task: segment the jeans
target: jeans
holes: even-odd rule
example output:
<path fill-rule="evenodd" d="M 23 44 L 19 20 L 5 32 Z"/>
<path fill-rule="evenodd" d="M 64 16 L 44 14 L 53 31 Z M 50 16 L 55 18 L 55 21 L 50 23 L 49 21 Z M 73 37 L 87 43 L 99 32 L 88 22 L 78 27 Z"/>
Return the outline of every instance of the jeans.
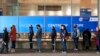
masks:
<path fill-rule="evenodd" d="M 37 38 L 37 43 L 38 47 L 37 45 L 39 51 L 41 48 L 41 38 Z"/>
<path fill-rule="evenodd" d="M 11 48 L 15 49 L 16 45 L 16 43 L 15 45 L 16 41 L 12 41 L 12 45 Z"/>
<path fill-rule="evenodd" d="M 73 38 L 74 48 L 78 49 L 78 38 Z"/>
<path fill-rule="evenodd" d="M 61 41 L 62 51 L 67 51 L 67 44 L 65 39 L 61 39 Z"/>

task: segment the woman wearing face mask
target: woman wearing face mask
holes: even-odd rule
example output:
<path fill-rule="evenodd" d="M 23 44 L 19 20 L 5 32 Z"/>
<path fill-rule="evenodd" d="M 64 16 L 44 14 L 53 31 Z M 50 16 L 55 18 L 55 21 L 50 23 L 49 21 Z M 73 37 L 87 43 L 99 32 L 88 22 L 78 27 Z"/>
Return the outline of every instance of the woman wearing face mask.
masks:
<path fill-rule="evenodd" d="M 38 51 L 41 52 L 41 44 L 42 34 L 42 30 L 40 25 L 36 25 L 37 29 L 36 37 L 37 39 Z"/>
<path fill-rule="evenodd" d="M 60 34 L 61 40 L 62 52 L 62 53 L 66 53 L 67 49 L 66 40 L 66 36 L 68 36 L 68 33 L 66 28 L 65 25 L 61 25 L 61 30 Z"/>

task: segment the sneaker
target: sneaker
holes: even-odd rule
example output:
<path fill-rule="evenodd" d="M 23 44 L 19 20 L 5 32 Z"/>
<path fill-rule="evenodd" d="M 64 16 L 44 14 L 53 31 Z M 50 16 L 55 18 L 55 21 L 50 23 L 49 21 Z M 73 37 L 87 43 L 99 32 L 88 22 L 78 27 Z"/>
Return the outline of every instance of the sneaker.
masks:
<path fill-rule="evenodd" d="M 51 51 L 54 53 L 55 51 L 56 50 Z"/>
<path fill-rule="evenodd" d="M 40 53 L 41 53 L 40 49 L 39 52 Z"/>
<path fill-rule="evenodd" d="M 75 48 L 74 50 L 76 51 L 79 50 Z"/>
<path fill-rule="evenodd" d="M 99 54 L 98 50 L 96 53 Z"/>
<path fill-rule="evenodd" d="M 11 52 L 15 52 L 15 49 L 12 49 Z"/>

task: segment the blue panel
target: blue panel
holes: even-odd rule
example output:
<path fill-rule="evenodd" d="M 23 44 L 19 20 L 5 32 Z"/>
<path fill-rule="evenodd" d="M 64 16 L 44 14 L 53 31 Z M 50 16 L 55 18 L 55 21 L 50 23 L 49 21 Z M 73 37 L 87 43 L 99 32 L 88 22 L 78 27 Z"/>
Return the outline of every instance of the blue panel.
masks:
<path fill-rule="evenodd" d="M 87 28 L 90 28 L 92 30 L 90 31 L 95 31 L 96 26 L 97 28 L 98 22 L 99 21 L 82 21 L 79 16 L 73 16 L 71 21 L 71 16 L 46 16 L 46 17 L 45 21 L 46 25 L 44 25 L 44 17 L 42 16 L 18 16 L 20 17 L 14 16 L 0 16 L 0 32 L 3 32 L 4 27 L 7 27 L 10 32 L 10 27 L 13 25 L 15 25 L 17 29 L 17 32 L 23 33 L 27 32 L 25 33 L 29 32 L 29 25 L 33 25 L 35 33 L 37 31 L 36 26 L 38 24 L 40 24 L 42 28 L 43 32 L 44 30 L 44 26 L 47 26 L 45 28 L 47 29 L 44 31 L 48 32 L 51 32 L 51 27 L 54 26 L 56 27 L 57 32 L 60 32 L 60 25 L 62 24 L 66 25 L 68 31 L 71 32 L 71 25 L 72 27 L 74 23 L 75 24 L 78 24 L 78 26 L 80 29 L 82 31 Z M 98 17 L 93 17 L 96 18 Z M 72 22 L 72 25 L 71 24 Z"/>
<path fill-rule="evenodd" d="M 98 21 L 89 21 L 91 20 L 87 21 L 82 21 L 81 22 L 80 17 L 71 17 L 73 18 L 72 22 L 73 24 L 77 24 L 79 28 L 81 31 L 81 32 L 85 30 L 87 28 L 88 28 L 92 31 L 95 31 L 97 26 L 98 26 Z M 98 18 L 96 17 L 90 17 L 93 18 Z"/>
<path fill-rule="evenodd" d="M 68 31 L 70 32 L 71 30 L 71 17 L 69 16 L 47 16 L 46 19 L 46 32 L 51 32 L 51 27 L 54 26 L 56 27 L 57 32 L 60 32 L 60 28 L 61 24 L 67 25 L 66 26 Z"/>
<path fill-rule="evenodd" d="M 36 26 L 38 24 L 40 24 L 42 28 L 43 32 L 44 30 L 44 17 L 42 16 L 19 16 L 19 31 L 20 33 L 23 32 L 25 33 L 26 31 L 26 33 L 29 32 L 29 26 L 32 25 L 33 25 L 34 32 L 36 32 L 37 31 Z"/>
<path fill-rule="evenodd" d="M 4 27 L 7 27 L 8 29 L 8 31 L 10 31 L 10 27 L 13 25 L 17 26 L 16 27 L 18 33 L 18 19 L 17 18 L 19 17 L 15 16 L 0 16 L 0 31 L 2 34 Z"/>

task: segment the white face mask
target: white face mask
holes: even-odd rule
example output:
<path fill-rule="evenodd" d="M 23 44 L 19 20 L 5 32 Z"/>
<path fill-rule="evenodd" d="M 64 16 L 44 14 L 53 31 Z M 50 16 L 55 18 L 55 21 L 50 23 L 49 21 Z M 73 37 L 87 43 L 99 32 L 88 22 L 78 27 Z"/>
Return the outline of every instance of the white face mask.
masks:
<path fill-rule="evenodd" d="M 96 27 L 96 31 L 98 31 L 98 27 Z"/>
<path fill-rule="evenodd" d="M 62 29 L 64 29 L 63 25 L 61 28 Z"/>

